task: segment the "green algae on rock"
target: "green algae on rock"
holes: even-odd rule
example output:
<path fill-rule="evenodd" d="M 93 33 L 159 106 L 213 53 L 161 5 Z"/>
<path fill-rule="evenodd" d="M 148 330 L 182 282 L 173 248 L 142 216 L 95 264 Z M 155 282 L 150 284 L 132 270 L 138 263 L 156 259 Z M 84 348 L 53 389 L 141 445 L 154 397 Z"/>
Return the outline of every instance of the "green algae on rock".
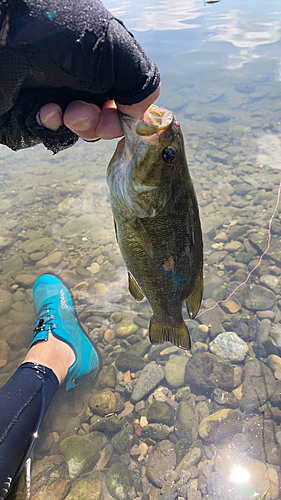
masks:
<path fill-rule="evenodd" d="M 155 401 L 149 406 L 147 414 L 147 419 L 149 423 L 156 423 L 169 424 L 170 421 L 172 416 L 172 411 L 171 406 L 167 403 L 165 402 Z"/>
<path fill-rule="evenodd" d="M 120 462 L 116 462 L 111 466 L 106 475 L 106 483 L 110 494 L 115 498 L 119 500 L 127 500 L 129 491 L 131 486 L 130 485 L 130 478 L 128 473 L 128 469 Z"/>
<path fill-rule="evenodd" d="M 102 480 L 103 480 L 101 472 L 93 472 L 87 476 L 77 480 L 73 485 L 70 491 L 65 500 L 100 500 L 102 495 Z"/>
<path fill-rule="evenodd" d="M 108 389 L 103 390 L 95 393 L 90 397 L 89 402 L 89 406 L 93 413 L 102 416 L 115 412 L 116 404 L 116 399 L 114 393 Z"/>
<path fill-rule="evenodd" d="M 60 445 L 60 454 L 64 457 L 68 464 L 69 470 L 69 475 L 71 479 L 77 478 L 84 469 L 89 469 L 95 465 L 99 459 L 100 455 L 100 452 L 96 444 L 92 442 L 85 437 L 75 435 L 69 437 L 62 441 Z"/>

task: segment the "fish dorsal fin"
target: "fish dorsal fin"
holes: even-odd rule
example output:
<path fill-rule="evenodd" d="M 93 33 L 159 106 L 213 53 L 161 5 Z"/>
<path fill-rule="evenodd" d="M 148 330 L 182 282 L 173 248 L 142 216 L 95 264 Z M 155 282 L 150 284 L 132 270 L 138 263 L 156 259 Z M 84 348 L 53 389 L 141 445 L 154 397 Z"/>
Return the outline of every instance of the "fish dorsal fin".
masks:
<path fill-rule="evenodd" d="M 134 232 L 135 236 L 143 248 L 145 252 L 149 255 L 149 257 L 153 258 L 154 254 L 152 243 L 148 234 L 140 218 L 135 218 L 134 220 L 129 221 L 129 223 L 131 228 Z"/>
<path fill-rule="evenodd" d="M 129 273 L 128 274 L 128 285 L 129 291 L 132 296 L 135 300 L 139 302 L 144 299 L 144 295 L 142 291 L 134 277 Z"/>
<path fill-rule="evenodd" d="M 189 296 L 185 299 L 186 305 L 188 312 L 190 318 L 193 319 L 196 315 L 200 307 L 202 299 L 203 291 L 203 270 L 201 269 L 196 280 L 194 287 L 192 291 Z"/>
<path fill-rule="evenodd" d="M 151 343 L 161 343 L 165 341 L 169 341 L 181 348 L 189 350 L 191 347 L 191 343 L 188 329 L 184 321 L 179 325 L 172 325 L 163 324 L 155 320 L 156 319 L 152 316 L 150 323 L 149 330 L 149 335 Z"/>

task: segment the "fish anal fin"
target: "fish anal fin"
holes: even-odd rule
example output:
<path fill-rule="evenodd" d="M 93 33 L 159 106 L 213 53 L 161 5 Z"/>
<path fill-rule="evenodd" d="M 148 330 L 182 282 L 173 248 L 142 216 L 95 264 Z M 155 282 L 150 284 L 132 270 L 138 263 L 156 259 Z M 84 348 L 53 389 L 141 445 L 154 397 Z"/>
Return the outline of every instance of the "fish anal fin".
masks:
<path fill-rule="evenodd" d="M 181 348 L 189 350 L 191 347 L 191 343 L 188 329 L 184 321 L 179 325 L 173 325 L 173 326 L 161 323 L 155 320 L 156 319 L 152 316 L 150 323 L 149 330 L 149 335 L 151 343 L 161 343 L 167 341 L 169 341 Z"/>
<path fill-rule="evenodd" d="M 135 218 L 134 220 L 129 222 L 130 226 L 133 231 L 135 235 L 135 236 L 143 248 L 145 252 L 149 255 L 149 257 L 153 258 L 154 254 L 152 243 L 148 234 L 140 218 Z"/>
<path fill-rule="evenodd" d="M 193 319 L 196 315 L 200 307 L 202 299 L 203 291 L 203 270 L 201 269 L 199 273 L 193 289 L 192 291 L 189 295 L 185 300 L 188 313 L 190 318 Z"/>
<path fill-rule="evenodd" d="M 129 291 L 132 296 L 135 300 L 139 302 L 144 299 L 144 295 L 142 291 L 134 277 L 130 274 L 128 272 L 128 285 Z"/>

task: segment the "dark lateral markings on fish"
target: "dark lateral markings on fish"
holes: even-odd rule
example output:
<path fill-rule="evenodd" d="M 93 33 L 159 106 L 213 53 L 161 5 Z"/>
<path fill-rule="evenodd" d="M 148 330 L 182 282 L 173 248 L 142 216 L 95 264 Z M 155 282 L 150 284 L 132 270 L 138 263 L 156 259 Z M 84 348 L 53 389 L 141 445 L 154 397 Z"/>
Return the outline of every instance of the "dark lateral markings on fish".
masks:
<path fill-rule="evenodd" d="M 149 328 L 149 335 L 152 343 L 169 341 L 182 348 L 189 349 L 191 345 L 188 329 L 182 315 L 183 302 L 185 301 L 190 319 L 195 317 L 201 304 L 203 289 L 203 250 L 202 235 L 197 200 L 187 164 L 183 138 L 180 125 L 171 111 L 152 105 L 147 111 L 143 120 L 136 120 L 126 115 L 120 114 L 125 136 L 119 142 L 107 170 L 107 180 L 109 188 L 117 241 L 128 272 L 128 284 L 131 295 L 139 302 L 146 296 L 153 310 Z"/>

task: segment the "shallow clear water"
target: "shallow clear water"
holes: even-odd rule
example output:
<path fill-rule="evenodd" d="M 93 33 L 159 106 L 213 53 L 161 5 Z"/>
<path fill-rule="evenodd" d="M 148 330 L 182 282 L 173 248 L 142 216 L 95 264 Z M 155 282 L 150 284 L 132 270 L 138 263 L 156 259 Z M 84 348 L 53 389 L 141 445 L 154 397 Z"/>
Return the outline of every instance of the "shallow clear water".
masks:
<path fill-rule="evenodd" d="M 160 383 L 162 394 L 145 394 L 139 407 L 129 405 L 132 389 L 141 372 L 133 368 L 125 377 L 126 366 L 118 372 L 113 386 L 82 381 L 76 390 L 66 394 L 62 387 L 53 402 L 44 421 L 35 452 L 35 465 L 46 456 L 56 456 L 62 439 L 74 434 L 85 435 L 98 428 L 92 415 L 81 414 L 92 394 L 105 387 L 120 395 L 136 427 L 155 399 L 168 402 L 175 413 L 168 422 L 170 429 L 166 438 L 176 450 L 176 464 L 170 463 L 168 469 L 173 471 L 188 452 L 199 450 L 197 458 L 182 467 L 190 473 L 166 474 L 166 479 L 157 483 L 148 458 L 154 451 L 156 442 L 163 443 L 163 439 L 151 434 L 151 428 L 140 433 L 139 427 L 130 428 L 129 449 L 122 453 L 115 442 L 112 456 L 102 470 L 104 479 L 109 468 L 120 459 L 131 472 L 129 489 L 123 494 L 110 491 L 113 498 L 158 498 L 160 494 L 175 494 L 168 498 L 209 499 L 259 499 L 270 488 L 265 499 L 280 499 L 281 389 L 281 297 L 280 292 L 281 260 L 280 244 L 281 222 L 278 208 L 272 226 L 271 247 L 259 267 L 231 299 L 199 317 L 190 329 L 193 342 L 192 355 L 177 349 L 165 351 L 169 344 L 155 348 L 145 343 L 150 310 L 147 303 L 136 304 L 128 293 L 126 272 L 115 240 L 105 172 L 117 141 L 89 144 L 80 141 L 74 147 L 55 156 L 40 147 L 16 153 L 0 146 L 1 282 L 0 383 L 4 383 L 22 360 L 31 340 L 34 317 L 32 301 L 32 283 L 41 272 L 51 271 L 63 277 L 75 291 L 80 317 L 102 352 L 105 366 L 113 364 L 119 353 L 140 352 L 146 362 L 153 362 L 162 367 L 166 375 Z M 275 208 L 281 175 L 280 142 L 281 111 L 280 6 L 277 2 L 246 1 L 207 3 L 195 0 L 124 2 L 109 0 L 104 4 L 127 25 L 159 67 L 162 77 L 162 92 L 157 104 L 173 110 L 181 124 L 185 140 L 188 163 L 197 193 L 204 236 L 205 289 L 201 312 L 226 298 L 248 275 L 267 246 L 269 221 Z M 249 350 L 242 360 L 234 359 L 241 344 L 236 344 L 231 354 L 229 341 L 219 359 L 231 358 L 230 364 L 234 370 L 234 382 L 224 381 L 222 372 L 210 367 L 209 378 L 214 380 L 214 387 L 209 387 L 198 367 L 197 378 L 186 372 L 184 380 L 171 381 L 172 358 L 180 367 L 205 352 L 217 335 L 225 331 L 237 333 Z M 122 335 L 113 313 L 123 312 L 122 324 L 130 328 Z M 109 443 L 115 434 L 104 426 L 102 431 Z M 215 415 L 215 424 L 207 424 L 207 414 Z M 134 455 L 141 442 L 149 447 Z M 71 483 L 56 498 L 65 498 Z M 181 395 L 178 390 L 187 386 L 192 390 Z M 120 416 L 123 411 L 120 401 L 115 411 Z M 93 466 L 80 472 L 85 478 Z M 108 493 L 104 489 L 102 499 L 109 499 Z"/>

